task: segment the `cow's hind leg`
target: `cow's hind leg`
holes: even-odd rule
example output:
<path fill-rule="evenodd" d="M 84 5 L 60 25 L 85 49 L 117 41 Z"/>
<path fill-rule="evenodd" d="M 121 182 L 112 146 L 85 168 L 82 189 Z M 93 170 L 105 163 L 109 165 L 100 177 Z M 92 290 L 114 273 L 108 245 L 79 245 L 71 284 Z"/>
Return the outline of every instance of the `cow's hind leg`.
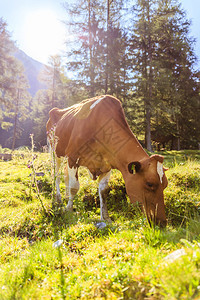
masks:
<path fill-rule="evenodd" d="M 72 211 L 73 209 L 73 200 L 75 196 L 79 189 L 78 173 L 78 169 L 76 168 L 69 168 L 68 163 L 68 161 L 65 168 L 64 181 L 65 179 L 66 193 L 66 198 L 68 199 L 68 203 L 66 208 L 68 211 Z"/>
<path fill-rule="evenodd" d="M 110 176 L 111 171 L 108 172 L 108 173 L 100 175 L 99 180 L 99 192 L 100 204 L 100 208 L 101 220 L 105 220 L 106 221 L 111 222 L 111 220 L 108 213 L 107 204 L 105 196 L 105 192 L 108 187 L 108 184 Z"/>

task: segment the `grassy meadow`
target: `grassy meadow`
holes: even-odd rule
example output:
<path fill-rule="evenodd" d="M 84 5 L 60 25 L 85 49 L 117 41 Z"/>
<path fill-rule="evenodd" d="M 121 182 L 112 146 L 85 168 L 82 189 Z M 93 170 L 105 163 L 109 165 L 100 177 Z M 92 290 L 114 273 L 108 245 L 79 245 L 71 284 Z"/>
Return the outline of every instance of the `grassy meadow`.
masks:
<path fill-rule="evenodd" d="M 100 212 L 97 188 L 97 182 L 91 180 L 83 168 L 79 172 L 81 187 L 75 201 L 73 213 L 66 212 L 62 207 L 58 207 L 52 204 L 52 187 L 54 183 L 51 174 L 51 168 L 50 155 L 46 153 L 31 153 L 31 151 L 15 151 L 12 161 L 0 161 L 0 299 L 39 299 L 178 299 L 200 299 L 200 151 L 167 151 L 162 153 L 165 157 L 165 166 L 169 168 L 167 175 L 169 184 L 165 192 L 165 199 L 168 224 L 164 230 L 157 227 L 149 227 L 145 217 L 137 206 L 131 205 L 126 195 L 123 181 L 119 172 L 113 171 L 107 194 L 108 207 L 112 223 L 101 229 L 97 228 L 96 224 L 100 219 Z M 63 199 L 65 192 L 64 181 L 62 179 L 61 188 Z"/>

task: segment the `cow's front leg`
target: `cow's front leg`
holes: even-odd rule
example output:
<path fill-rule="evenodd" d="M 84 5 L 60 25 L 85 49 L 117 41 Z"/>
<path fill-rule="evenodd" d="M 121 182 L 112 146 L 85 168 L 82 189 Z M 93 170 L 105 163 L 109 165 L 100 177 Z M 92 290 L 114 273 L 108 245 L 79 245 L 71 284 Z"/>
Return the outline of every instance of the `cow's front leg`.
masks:
<path fill-rule="evenodd" d="M 69 168 L 68 164 L 67 162 L 65 169 L 65 174 L 64 178 L 66 189 L 66 198 L 68 199 L 68 203 L 66 209 L 69 211 L 73 211 L 73 200 L 75 196 L 79 189 L 78 173 L 78 169 L 76 168 Z"/>
<path fill-rule="evenodd" d="M 110 172 L 100 175 L 99 182 L 99 192 L 100 204 L 100 208 L 101 220 L 104 220 L 108 222 L 111 222 L 111 220 L 108 213 L 107 204 L 105 196 L 105 192 L 108 187 L 108 184 L 110 176 L 111 171 L 108 171 Z"/>

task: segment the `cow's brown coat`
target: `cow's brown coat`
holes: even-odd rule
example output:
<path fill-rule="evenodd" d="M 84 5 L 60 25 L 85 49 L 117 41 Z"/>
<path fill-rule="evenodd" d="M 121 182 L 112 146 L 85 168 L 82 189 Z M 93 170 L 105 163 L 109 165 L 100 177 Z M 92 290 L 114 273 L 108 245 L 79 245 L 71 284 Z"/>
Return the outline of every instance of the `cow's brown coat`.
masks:
<path fill-rule="evenodd" d="M 47 123 L 47 129 L 48 133 L 55 125 L 55 134 L 58 138 L 56 149 L 56 155 L 59 157 L 68 157 L 69 168 L 73 168 L 78 169 L 79 166 L 84 166 L 89 169 L 95 180 L 99 175 L 102 179 L 110 170 L 115 168 L 121 171 L 125 182 L 127 192 L 132 202 L 138 202 L 142 203 L 145 209 L 148 219 L 155 219 L 161 223 L 166 223 L 163 195 L 163 191 L 167 184 L 167 178 L 163 175 L 163 181 L 161 184 L 157 171 L 157 162 L 163 162 L 163 157 L 158 155 L 149 156 L 138 142 L 127 123 L 120 101 L 113 97 L 107 95 L 85 100 L 80 103 L 66 109 L 61 109 L 55 108 L 50 111 L 50 117 Z M 129 169 L 131 162 L 134 162 L 133 167 L 137 165 L 135 175 Z M 96 102 L 99 98 L 101 101 Z"/>

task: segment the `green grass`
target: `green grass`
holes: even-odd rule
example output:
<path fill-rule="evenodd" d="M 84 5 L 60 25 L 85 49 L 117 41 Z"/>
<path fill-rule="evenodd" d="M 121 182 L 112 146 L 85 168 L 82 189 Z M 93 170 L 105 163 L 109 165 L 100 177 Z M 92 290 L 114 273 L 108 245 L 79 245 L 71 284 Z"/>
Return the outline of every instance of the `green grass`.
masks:
<path fill-rule="evenodd" d="M 165 152 L 165 165 L 171 168 L 167 172 L 169 184 L 165 192 L 165 199 L 168 222 L 166 229 L 150 228 L 144 216 L 137 207 L 133 207 L 125 193 L 124 183 L 119 172 L 113 171 L 107 194 L 109 212 L 113 222 L 100 230 L 94 226 L 99 219 L 99 202 L 97 190 L 97 183 L 90 179 L 84 169 L 79 170 L 81 188 L 75 200 L 75 211 L 71 213 L 52 207 L 51 190 L 51 175 L 49 154 L 38 154 L 34 162 L 37 173 L 43 171 L 46 176 L 37 178 L 40 195 L 47 212 L 43 211 L 31 173 L 27 166 L 28 162 L 31 158 L 31 154 L 26 150 L 24 158 L 15 157 L 12 161 L 0 163 L 0 299 L 131 299 L 200 299 L 200 195 L 199 191 L 200 181 L 200 155 L 198 151 Z M 175 260 L 164 259 L 171 253 L 178 249 L 184 249 L 184 254 Z M 52 245 L 58 240 L 62 240 L 60 247 L 56 248 Z M 64 198 L 64 183 L 62 179 L 61 188 Z"/>

